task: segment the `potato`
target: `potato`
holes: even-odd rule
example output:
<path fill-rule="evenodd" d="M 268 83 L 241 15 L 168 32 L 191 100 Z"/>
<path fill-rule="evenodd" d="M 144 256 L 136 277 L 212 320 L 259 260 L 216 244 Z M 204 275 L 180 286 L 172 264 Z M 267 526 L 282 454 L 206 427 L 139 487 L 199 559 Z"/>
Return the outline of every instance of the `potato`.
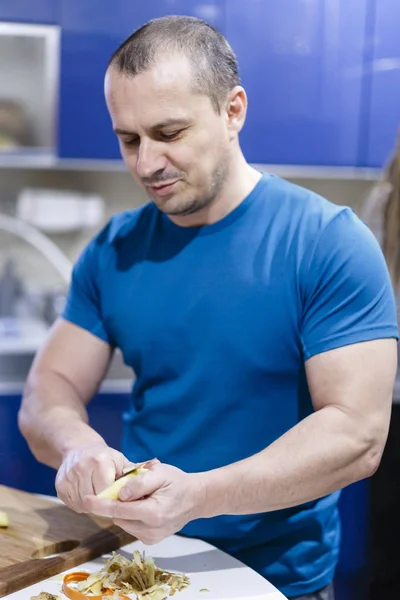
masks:
<path fill-rule="evenodd" d="M 104 499 L 118 500 L 119 492 L 125 485 L 128 481 L 134 477 L 144 473 L 148 470 L 142 466 L 139 466 L 117 480 L 107 488 L 98 494 L 97 493 L 97 497 Z"/>
<path fill-rule="evenodd" d="M 8 527 L 9 523 L 9 520 L 8 516 L 6 512 L 0 510 L 0 527 Z"/>

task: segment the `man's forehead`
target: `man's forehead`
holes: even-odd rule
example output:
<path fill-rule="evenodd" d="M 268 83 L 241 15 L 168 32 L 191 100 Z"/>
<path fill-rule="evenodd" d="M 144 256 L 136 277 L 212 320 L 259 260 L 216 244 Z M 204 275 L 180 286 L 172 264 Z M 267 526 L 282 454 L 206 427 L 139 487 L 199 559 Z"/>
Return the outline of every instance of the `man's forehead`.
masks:
<path fill-rule="evenodd" d="M 172 54 L 171 58 L 165 57 L 156 60 L 152 66 L 140 73 L 133 75 L 126 73 L 122 73 L 115 67 L 110 67 L 106 75 L 106 85 L 111 93 L 120 91 L 131 92 L 136 94 L 141 91 L 156 94 L 179 89 L 182 94 L 183 90 L 190 91 L 192 86 L 193 76 L 191 65 L 186 57 L 173 55 Z"/>
<path fill-rule="evenodd" d="M 196 93 L 190 85 L 184 85 L 178 75 L 175 84 L 171 84 L 173 79 L 166 77 L 160 82 L 156 79 L 157 69 L 131 77 L 117 73 L 110 73 L 106 86 L 107 103 L 113 120 L 114 130 L 124 130 L 129 131 L 140 127 L 149 128 L 159 128 L 163 126 L 182 125 L 188 124 L 197 118 L 200 118 L 211 105 L 209 98 L 202 94 Z M 171 73 L 171 65 L 168 72 Z"/>
<path fill-rule="evenodd" d="M 154 65 L 147 72 L 149 76 L 152 80 L 154 85 L 167 88 L 171 86 L 176 86 L 177 81 L 184 85 L 190 85 L 193 77 L 193 69 L 187 57 L 174 54 L 170 56 L 166 56 L 155 61 Z"/>

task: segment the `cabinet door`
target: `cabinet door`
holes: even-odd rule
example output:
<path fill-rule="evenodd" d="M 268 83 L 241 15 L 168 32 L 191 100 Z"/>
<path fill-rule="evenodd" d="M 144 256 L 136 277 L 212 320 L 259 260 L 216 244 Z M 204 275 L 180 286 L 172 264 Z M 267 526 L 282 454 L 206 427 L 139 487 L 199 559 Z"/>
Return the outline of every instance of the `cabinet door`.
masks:
<path fill-rule="evenodd" d="M 31 23 L 50 24 L 54 24 L 58 23 L 59 17 L 59 9 L 61 0 L 1 0 L 0 5 L 0 20 Z"/>
<path fill-rule="evenodd" d="M 21 395 L 0 395 L 0 431 L 1 441 L 0 464 L 0 480 L 1 484 L 33 493 L 56 495 L 55 482 L 56 471 L 38 462 L 31 452 L 25 440 L 18 429 L 17 420 L 18 411 L 20 407 Z"/>
<path fill-rule="evenodd" d="M 230 0 L 227 3 L 227 36 L 237 54 L 243 83 L 248 93 L 249 103 L 247 121 L 241 136 L 242 146 L 246 157 L 250 162 L 263 163 L 311 165 L 357 165 L 358 154 L 364 39 L 367 0 L 352 2 L 344 0 Z"/>
<path fill-rule="evenodd" d="M 189 14 L 202 17 L 217 26 L 221 26 L 223 21 L 223 5 L 214 1 L 194 2 L 189 3 L 185 0 L 148 0 L 141 2 L 129 0 L 62 0 L 62 42 L 59 155 L 63 158 L 92 159 L 118 159 L 120 155 L 116 137 L 113 133 L 104 98 L 103 85 L 105 72 L 110 56 L 130 33 L 150 19 L 171 14 Z"/>
<path fill-rule="evenodd" d="M 367 65 L 367 75 L 370 79 L 371 100 L 368 121 L 367 165 L 373 167 L 381 167 L 389 158 L 394 148 L 397 133 L 400 126 L 400 5 L 399 0 L 379 0 L 376 4 L 376 9 L 373 40 L 374 44 L 372 56 Z"/>

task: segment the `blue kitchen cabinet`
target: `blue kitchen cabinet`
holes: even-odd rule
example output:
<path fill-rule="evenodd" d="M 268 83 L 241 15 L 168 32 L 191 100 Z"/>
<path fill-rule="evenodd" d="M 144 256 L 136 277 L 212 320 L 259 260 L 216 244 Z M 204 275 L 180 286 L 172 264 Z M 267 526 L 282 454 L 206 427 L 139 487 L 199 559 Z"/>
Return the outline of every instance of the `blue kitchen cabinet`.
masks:
<path fill-rule="evenodd" d="M 371 543 L 370 518 L 371 514 L 370 497 L 370 480 L 366 479 L 352 484 L 343 490 L 339 502 L 339 509 L 341 520 L 342 533 L 341 538 L 341 549 L 335 576 L 335 593 L 338 600 L 365 600 L 368 596 L 368 588 L 371 565 Z"/>
<path fill-rule="evenodd" d="M 375 9 L 375 14 L 372 15 L 372 25 L 369 37 L 369 51 L 366 67 L 366 76 L 369 80 L 370 102 L 367 117 L 367 133 L 365 143 L 362 148 L 363 160 L 370 167 L 382 167 L 386 162 L 394 150 L 396 135 L 400 129 L 400 35 L 399 31 L 400 17 L 400 2 L 396 0 L 371 0 Z"/>
<path fill-rule="evenodd" d="M 125 0 L 62 0 L 62 13 L 61 18 L 62 36 L 61 78 L 59 133 L 59 154 L 60 158 L 81 159 L 116 159 L 121 157 L 116 137 L 112 130 L 111 121 L 105 104 L 103 87 L 105 71 L 111 55 L 128 35 L 150 19 L 171 14 L 189 14 L 205 18 L 211 23 L 220 27 L 224 23 L 223 4 L 210 0 L 189 3 L 185 0 L 148 0 L 144 2 Z"/>
<path fill-rule="evenodd" d="M 360 128 L 360 115 L 363 78 L 363 58 L 367 1 L 329 0 L 229 0 L 226 9 L 227 13 L 226 34 L 237 55 L 243 84 L 248 94 L 249 102 L 247 120 L 241 135 L 241 142 L 246 157 L 250 162 L 279 164 L 351 166 L 357 165 Z"/>
<path fill-rule="evenodd" d="M 33 493 L 56 495 L 54 486 L 56 471 L 38 462 L 31 453 L 26 442 L 18 430 L 17 417 L 21 399 L 21 395 L 0 395 L 0 423 L 1 429 L 0 440 L 0 484 L 5 485 Z M 122 413 L 129 407 L 129 394 L 99 393 L 88 406 L 89 420 L 92 427 L 101 434 L 109 446 L 119 449 L 122 432 Z"/>
<path fill-rule="evenodd" d="M 61 0 L 0 0 L 0 20 L 5 21 L 20 22 L 42 24 L 57 24 L 59 20 L 59 12 Z"/>

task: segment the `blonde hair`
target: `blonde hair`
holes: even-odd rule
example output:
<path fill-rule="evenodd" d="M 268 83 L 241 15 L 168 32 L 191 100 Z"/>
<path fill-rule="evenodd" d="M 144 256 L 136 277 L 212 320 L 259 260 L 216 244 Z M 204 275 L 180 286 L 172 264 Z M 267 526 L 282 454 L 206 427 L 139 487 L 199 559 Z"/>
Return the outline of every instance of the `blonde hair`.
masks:
<path fill-rule="evenodd" d="M 389 184 L 389 194 L 384 208 L 383 223 L 383 234 L 382 247 L 394 288 L 397 289 L 400 281 L 400 135 L 399 135 L 395 151 L 385 170 L 383 177 L 383 183 Z"/>

